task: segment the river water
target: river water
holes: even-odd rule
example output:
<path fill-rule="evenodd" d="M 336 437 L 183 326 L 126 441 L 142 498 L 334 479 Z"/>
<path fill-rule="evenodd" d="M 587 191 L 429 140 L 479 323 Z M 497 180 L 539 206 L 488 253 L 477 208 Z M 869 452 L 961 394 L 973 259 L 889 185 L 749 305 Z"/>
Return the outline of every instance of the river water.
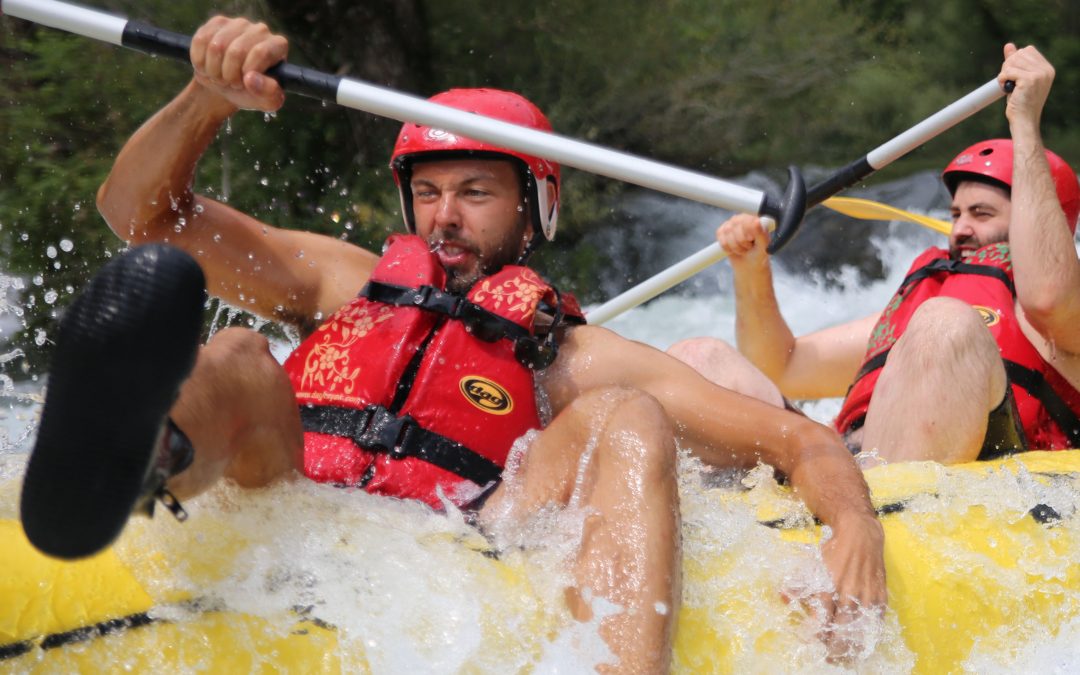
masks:
<path fill-rule="evenodd" d="M 305 483 L 250 493 L 223 486 L 188 504 L 193 519 L 182 526 L 165 517 L 135 520 L 117 546 L 122 558 L 136 563 L 148 550 L 163 551 L 177 569 L 174 577 L 147 581 L 151 594 L 166 597 L 176 586 L 238 612 L 273 617 L 304 607 L 340 631 L 343 657 L 359 649 L 373 673 L 490 672 L 578 673 L 608 658 L 594 625 L 570 622 L 561 607 L 561 591 L 567 580 L 566 564 L 585 513 L 540 514 L 524 531 L 495 535 L 504 557 L 497 563 L 474 552 L 489 545 L 456 514 L 437 516 L 421 507 Z M 827 662 L 810 615 L 797 615 L 772 592 L 781 586 L 801 588 L 806 595 L 828 584 L 815 546 L 777 541 L 748 502 L 730 503 L 717 482 L 751 483 L 754 491 L 776 492 L 768 476 L 716 477 L 685 456 L 680 463 L 684 553 L 689 569 L 724 569 L 723 573 L 687 575 L 682 601 L 726 635 L 724 667 L 746 672 L 912 672 L 917 662 L 894 613 L 860 626 L 853 660 L 840 664 Z M 929 244 L 944 245 L 944 238 L 907 223 L 852 224 L 847 247 L 871 253 L 871 262 L 811 266 L 799 249 L 820 250 L 838 235 L 835 227 L 814 232 L 810 221 L 785 256 L 776 279 L 782 311 L 797 334 L 868 314 L 882 308 L 916 254 Z M 680 338 L 703 335 L 734 339 L 730 272 L 723 262 L 680 289 L 611 321 L 608 328 L 663 350 Z M 710 243 L 722 212 L 678 201 L 643 195 L 632 207 L 642 214 L 610 247 L 639 245 L 649 250 L 635 269 L 613 269 L 600 281 L 613 292 Z M 957 667 L 968 672 L 1074 672 L 1080 668 L 1080 621 L 1063 614 L 1060 628 L 1029 624 L 1022 616 L 975 643 Z M 969 505 L 1015 520 L 1035 503 L 1051 503 L 1073 533 L 1079 499 L 1074 491 L 1048 488 L 1007 474 L 974 479 L 948 477 Z M 16 482 L 31 441 L 42 384 L 16 385 L 0 377 L 3 422 L 0 445 L 0 517 L 15 517 Z M 945 218 L 945 203 L 932 175 L 921 175 L 858 196 L 886 196 L 891 204 Z M 808 414 L 826 423 L 840 406 L 838 400 L 807 404 Z M 1052 577 L 1067 574 L 1041 559 L 1028 563 L 1028 573 Z M 727 599 L 748 596 L 750 605 L 735 613 Z M 700 672 L 705 666 L 680 660 L 680 672 Z M 183 619 L 184 608 L 162 608 L 165 618 Z M 1076 561 L 1080 550 L 1059 552 Z M 618 609 L 600 605 L 598 615 Z M 0 302 L 0 312 L 18 311 Z"/>

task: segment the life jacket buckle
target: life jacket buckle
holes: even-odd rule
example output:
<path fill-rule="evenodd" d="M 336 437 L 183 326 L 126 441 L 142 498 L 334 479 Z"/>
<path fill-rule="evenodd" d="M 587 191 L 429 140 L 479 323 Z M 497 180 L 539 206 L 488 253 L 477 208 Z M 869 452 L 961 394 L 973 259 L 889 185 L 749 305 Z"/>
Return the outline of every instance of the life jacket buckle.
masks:
<path fill-rule="evenodd" d="M 445 292 L 438 288 L 428 285 L 424 285 L 415 289 L 415 294 L 412 299 L 415 306 L 431 311 L 443 313 L 453 318 L 457 315 L 463 299 L 459 296 Z"/>
<path fill-rule="evenodd" d="M 553 332 L 541 340 L 531 337 L 517 339 L 514 343 L 514 357 L 522 365 L 532 370 L 544 370 L 553 363 L 558 354 L 558 347 Z"/>
<path fill-rule="evenodd" d="M 361 446 L 371 450 L 384 452 L 396 459 L 401 459 L 410 455 L 410 439 L 413 431 L 417 426 L 415 420 L 410 416 L 398 417 L 382 406 L 372 406 L 368 408 L 370 416 L 366 426 L 357 439 Z"/>

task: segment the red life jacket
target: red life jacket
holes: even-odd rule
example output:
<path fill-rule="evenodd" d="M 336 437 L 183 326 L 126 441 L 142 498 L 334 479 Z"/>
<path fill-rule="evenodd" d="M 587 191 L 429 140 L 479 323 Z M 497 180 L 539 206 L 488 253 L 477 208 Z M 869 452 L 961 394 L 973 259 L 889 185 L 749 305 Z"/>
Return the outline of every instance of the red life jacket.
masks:
<path fill-rule="evenodd" d="M 477 282 L 464 297 L 444 291 L 446 273 L 421 237 L 396 234 L 360 295 L 331 316 L 289 356 L 284 365 L 292 381 L 305 429 L 304 471 L 313 480 L 346 486 L 359 486 L 374 494 L 416 499 L 440 509 L 437 488 L 458 507 L 469 503 L 500 476 L 512 443 L 529 430 L 541 427 L 535 396 L 533 370 L 549 366 L 557 350 L 554 327 L 543 338 L 536 336 L 534 321 L 541 305 L 555 308 L 555 321 L 585 321 L 572 296 L 560 295 L 529 268 L 511 265 Z"/>
<path fill-rule="evenodd" d="M 928 249 L 915 260 L 899 289 L 887 306 L 872 332 L 864 362 L 834 423 L 837 430 L 844 433 L 860 425 L 864 420 L 874 388 L 889 351 L 902 334 L 916 309 L 929 298 L 942 296 L 964 300 L 979 312 L 998 345 L 1003 359 L 1029 449 L 1059 449 L 1080 446 L 1080 392 L 1043 358 L 1022 332 L 1016 313 L 1012 265 L 1007 244 L 993 244 L 980 249 L 965 262 L 951 261 L 947 251 L 937 248 Z"/>

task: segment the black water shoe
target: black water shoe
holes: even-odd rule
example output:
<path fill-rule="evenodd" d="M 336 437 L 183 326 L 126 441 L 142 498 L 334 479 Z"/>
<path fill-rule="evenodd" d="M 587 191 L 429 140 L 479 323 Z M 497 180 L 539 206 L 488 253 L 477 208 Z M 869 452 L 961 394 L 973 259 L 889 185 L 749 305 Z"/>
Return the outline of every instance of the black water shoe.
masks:
<path fill-rule="evenodd" d="M 191 446 L 167 416 L 181 385 L 192 370 L 198 350 L 206 292 L 204 274 L 191 256 L 173 247 L 157 244 L 135 247 L 105 265 L 63 315 L 58 330 L 37 439 L 28 464 L 21 497 L 21 519 L 28 538 L 40 551 L 52 556 L 72 559 L 92 555 L 115 541 L 133 510 L 151 511 L 154 499 L 161 498 L 172 511 L 174 500 L 164 489 L 164 479 L 191 463 Z"/>

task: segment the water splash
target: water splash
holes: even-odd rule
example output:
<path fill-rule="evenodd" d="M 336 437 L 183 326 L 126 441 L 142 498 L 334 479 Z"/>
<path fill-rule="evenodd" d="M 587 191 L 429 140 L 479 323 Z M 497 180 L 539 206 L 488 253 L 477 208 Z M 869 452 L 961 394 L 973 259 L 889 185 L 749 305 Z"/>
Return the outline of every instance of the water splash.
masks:
<path fill-rule="evenodd" d="M 26 452 L 29 440 L 36 430 L 43 390 L 42 384 L 34 378 L 24 383 L 17 383 L 12 373 L 24 366 L 25 353 L 20 349 L 12 349 L 0 355 L 0 457 L 13 453 Z M 23 323 L 24 309 L 13 300 L 27 287 L 21 278 L 0 274 L 0 336 L 13 334 Z M 38 338 L 43 342 L 48 338 L 43 331 L 39 331 Z M 46 302 L 50 302 L 48 297 L 57 295 L 55 291 L 49 290 L 46 294 Z M 35 278 L 34 283 L 40 285 Z"/>
<path fill-rule="evenodd" d="M 148 556 L 169 561 L 175 575 L 155 579 L 146 588 L 154 597 L 175 597 L 177 588 L 200 599 L 197 604 L 171 605 L 163 612 L 176 621 L 208 607 L 221 607 L 270 620 L 283 634 L 293 630 L 300 614 L 334 626 L 339 644 L 337 656 L 349 665 L 361 657 L 373 673 L 522 672 L 545 662 L 545 650 L 572 641 L 589 653 L 589 638 L 561 607 L 562 585 L 542 555 L 513 548 L 490 558 L 490 544 L 461 519 L 444 517 L 419 504 L 375 497 L 359 492 L 299 481 L 256 492 L 223 486 L 188 504 L 191 518 L 183 525 L 164 519 L 134 521 L 119 550 L 121 557 L 138 567 Z"/>
<path fill-rule="evenodd" d="M 565 566 L 581 516 L 570 511 L 542 513 L 497 560 L 485 555 L 491 545 L 457 515 L 439 516 L 423 507 L 299 481 L 256 492 L 222 486 L 187 505 L 193 519 L 183 526 L 164 518 L 134 520 L 118 549 L 130 564 L 169 562 L 178 574 L 169 581 L 149 579 L 148 590 L 162 598 L 177 585 L 203 603 L 274 619 L 274 629 L 287 634 L 301 617 L 314 617 L 336 626 L 343 640 L 338 653 L 348 659 L 360 652 L 373 672 L 580 672 L 607 659 L 606 646 L 597 638 L 596 623 L 572 622 L 564 608 L 561 592 L 568 578 Z M 700 618 L 734 671 L 911 673 L 915 663 L 893 612 L 882 622 L 854 626 L 858 648 L 847 664 L 830 663 L 816 633 L 822 629 L 811 608 L 783 603 L 778 588 L 797 589 L 797 601 L 829 586 L 815 540 L 784 540 L 781 530 L 760 527 L 757 509 L 765 503 L 787 504 L 780 520 L 791 527 L 811 520 L 802 503 L 787 496 L 766 468 L 744 475 L 707 469 L 684 455 L 679 465 L 685 579 L 682 603 L 683 622 Z M 877 244 L 890 264 L 886 280 L 863 286 L 854 270 L 843 270 L 838 282 L 781 272 L 778 276 L 782 306 L 797 333 L 859 316 L 882 307 L 922 243 L 883 236 Z M 1078 503 L 1076 486 L 1067 481 L 1041 481 L 1025 473 L 998 472 L 978 479 L 940 471 L 949 499 L 927 494 L 908 503 L 904 518 L 936 513 L 947 507 L 979 510 L 1011 526 L 1041 504 L 1054 511 L 1073 529 Z M 1080 618 L 1063 616 L 1059 626 L 1037 626 L 1019 619 L 976 641 L 962 667 L 972 672 L 1073 671 L 1079 661 Z M 707 296 L 663 298 L 612 323 L 619 332 L 663 348 L 679 338 L 710 333 L 731 339 L 732 301 L 720 275 Z M 34 421 L 8 432 L 6 417 L 0 433 L 0 517 L 16 517 L 15 495 Z M 1002 573 L 1021 584 L 1026 577 L 1067 578 L 1080 551 L 1066 549 L 1054 560 L 1030 550 L 1017 555 L 1017 571 Z M 35 416 L 41 385 L 22 391 L 7 373 L 23 359 L 21 352 L 0 355 L 0 401 Z M 20 316 L 22 308 L 8 304 L 7 291 L 24 288 L 22 280 L 0 276 L 0 318 Z M 235 322 L 241 310 L 221 304 L 215 311 L 214 326 Z M 192 606 L 166 604 L 156 612 L 180 619 L 196 611 Z M 953 556 L 949 565 L 958 568 L 987 566 L 987 558 Z M 675 672 L 702 672 L 703 663 L 676 661 Z M 122 666 L 127 656 L 117 653 L 114 663 Z M 810 412 L 823 420 L 829 411 Z M 598 614 L 618 609 L 597 606 Z"/>

